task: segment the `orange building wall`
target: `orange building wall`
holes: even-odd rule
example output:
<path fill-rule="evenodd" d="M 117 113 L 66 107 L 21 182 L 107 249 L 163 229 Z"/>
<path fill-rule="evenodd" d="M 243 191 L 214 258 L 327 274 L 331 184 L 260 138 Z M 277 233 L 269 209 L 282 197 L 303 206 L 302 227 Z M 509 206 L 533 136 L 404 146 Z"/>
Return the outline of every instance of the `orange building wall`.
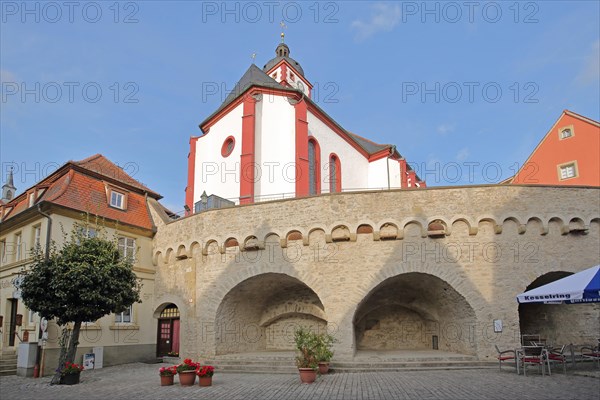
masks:
<path fill-rule="evenodd" d="M 564 113 L 552 129 L 538 146 L 511 182 L 515 184 L 540 184 L 600 186 L 600 128 L 588 122 Z M 561 180 L 558 165 L 577 161 L 577 177 Z M 559 131 L 571 125 L 574 133 L 572 137 L 560 140 Z"/>

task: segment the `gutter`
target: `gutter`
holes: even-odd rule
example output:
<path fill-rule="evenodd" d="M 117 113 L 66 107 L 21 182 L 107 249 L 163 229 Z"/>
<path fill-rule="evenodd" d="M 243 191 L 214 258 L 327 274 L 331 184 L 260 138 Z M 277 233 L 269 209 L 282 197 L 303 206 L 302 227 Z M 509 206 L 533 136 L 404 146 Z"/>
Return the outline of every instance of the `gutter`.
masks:
<path fill-rule="evenodd" d="M 47 262 L 48 262 L 50 254 L 51 232 L 52 223 L 52 219 L 49 214 L 46 213 L 42 211 L 41 206 L 39 203 L 37 206 L 37 210 L 40 214 L 48 219 L 48 222 L 46 236 L 45 260 Z"/>

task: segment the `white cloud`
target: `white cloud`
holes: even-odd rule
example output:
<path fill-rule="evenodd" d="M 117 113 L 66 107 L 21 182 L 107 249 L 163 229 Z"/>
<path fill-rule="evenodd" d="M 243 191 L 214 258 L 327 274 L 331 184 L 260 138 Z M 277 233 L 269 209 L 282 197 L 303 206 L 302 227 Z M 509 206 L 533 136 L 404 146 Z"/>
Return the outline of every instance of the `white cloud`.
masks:
<path fill-rule="evenodd" d="M 437 127 L 437 132 L 442 135 L 445 135 L 454 131 L 455 129 L 455 125 L 453 124 L 443 123 L 445 124 L 442 124 Z"/>
<path fill-rule="evenodd" d="M 592 44 L 590 53 L 586 56 L 584 65 L 577 77 L 577 80 L 580 84 L 587 85 L 597 82 L 600 78 L 600 40 L 598 40 Z"/>
<path fill-rule="evenodd" d="M 373 12 L 369 21 L 358 20 L 352 22 L 351 27 L 356 30 L 356 40 L 363 41 L 379 32 L 390 32 L 400 22 L 401 14 L 401 10 L 399 4 L 393 4 L 377 3 L 372 6 Z"/>
<path fill-rule="evenodd" d="M 469 149 L 465 147 L 459 150 L 455 158 L 459 161 L 463 161 L 467 159 L 469 157 L 470 153 Z"/>

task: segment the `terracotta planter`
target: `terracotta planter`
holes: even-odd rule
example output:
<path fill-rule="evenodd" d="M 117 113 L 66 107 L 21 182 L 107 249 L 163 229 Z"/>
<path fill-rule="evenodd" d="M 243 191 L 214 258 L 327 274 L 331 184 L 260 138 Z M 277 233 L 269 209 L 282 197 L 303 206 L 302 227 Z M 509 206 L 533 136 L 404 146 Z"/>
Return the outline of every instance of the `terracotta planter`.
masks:
<path fill-rule="evenodd" d="M 75 373 L 73 374 L 69 374 L 62 376 L 60 380 L 60 384 L 69 385 L 74 385 L 79 383 L 80 381 L 80 373 Z"/>
<path fill-rule="evenodd" d="M 160 376 L 161 380 L 161 386 L 166 386 L 173 385 L 174 383 L 174 376 L 172 375 L 168 375 L 170 376 Z"/>
<path fill-rule="evenodd" d="M 192 371 L 186 371 L 180 372 L 178 373 L 179 377 L 179 381 L 181 386 L 190 386 L 194 385 L 196 376 L 194 370 L 190 370 Z"/>
<path fill-rule="evenodd" d="M 327 374 L 329 370 L 329 362 L 320 362 L 318 363 L 319 373 L 322 374 Z"/>
<path fill-rule="evenodd" d="M 207 387 L 208 386 L 212 386 L 212 377 L 211 377 L 205 376 L 207 377 L 199 377 L 199 386 Z"/>
<path fill-rule="evenodd" d="M 316 370 L 315 370 L 311 368 L 299 368 L 299 372 L 301 381 L 303 383 L 313 383 L 316 379 Z"/>

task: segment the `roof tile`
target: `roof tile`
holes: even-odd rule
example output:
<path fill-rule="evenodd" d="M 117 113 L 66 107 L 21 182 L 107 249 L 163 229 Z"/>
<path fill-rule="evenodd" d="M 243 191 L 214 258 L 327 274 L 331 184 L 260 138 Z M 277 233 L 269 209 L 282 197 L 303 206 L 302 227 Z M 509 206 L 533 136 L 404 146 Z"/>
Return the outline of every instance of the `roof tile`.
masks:
<path fill-rule="evenodd" d="M 41 196 L 37 199 L 36 203 L 43 201 L 83 212 L 87 212 L 98 215 L 104 218 L 147 229 L 153 229 L 153 223 L 147 207 L 145 194 L 147 193 L 153 197 L 161 197 L 157 193 L 152 191 L 131 177 L 127 173 L 99 153 L 81 161 L 73 161 L 69 162 L 39 184 L 29 189 L 8 203 L 1 205 L 3 212 L 6 208 L 10 210 L 3 220 L 4 222 L 29 208 L 29 201 L 27 193 L 36 190 L 47 188 Z M 122 210 L 109 206 L 107 192 L 108 186 L 123 190 L 127 195 L 127 210 Z M 85 173 L 90 170 L 93 174 Z M 101 178 L 106 176 L 106 180 Z"/>

